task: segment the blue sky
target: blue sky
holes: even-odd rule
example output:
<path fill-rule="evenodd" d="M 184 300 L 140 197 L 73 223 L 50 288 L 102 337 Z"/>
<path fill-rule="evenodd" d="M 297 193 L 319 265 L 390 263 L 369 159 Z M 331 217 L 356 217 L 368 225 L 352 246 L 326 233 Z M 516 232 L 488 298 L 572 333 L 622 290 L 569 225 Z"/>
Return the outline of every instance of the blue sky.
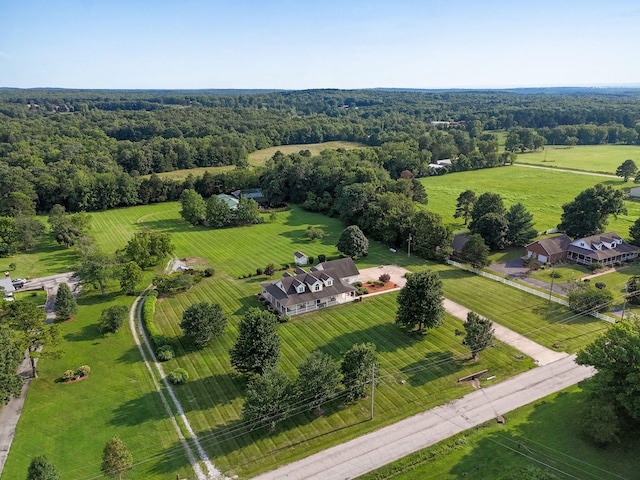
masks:
<path fill-rule="evenodd" d="M 371 0 L 367 1 L 303 0 L 207 0 L 54 0 L 0 0 L 0 87 L 135 88 L 274 88 L 283 89 L 400 87 L 409 88 L 485 88 L 640 84 L 640 3 L 636 0 L 539 0 L 535 1 L 505 0 Z"/>

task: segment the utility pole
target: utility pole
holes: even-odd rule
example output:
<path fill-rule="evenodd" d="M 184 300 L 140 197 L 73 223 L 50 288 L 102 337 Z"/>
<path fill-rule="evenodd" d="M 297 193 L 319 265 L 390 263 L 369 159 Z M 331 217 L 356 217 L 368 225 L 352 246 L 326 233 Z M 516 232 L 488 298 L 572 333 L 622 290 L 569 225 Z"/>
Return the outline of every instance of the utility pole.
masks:
<path fill-rule="evenodd" d="M 553 287 L 555 276 L 555 272 L 552 268 L 551 275 L 551 284 L 549 296 L 549 303 L 551 302 Z"/>
<path fill-rule="evenodd" d="M 412 234 L 410 233 L 409 232 L 408 241 L 408 257 L 410 257 L 411 249 Z"/>
<path fill-rule="evenodd" d="M 374 404 L 375 382 L 375 362 L 373 362 L 372 365 L 371 387 L 370 402 L 370 420 L 373 420 L 374 416 Z"/>
<path fill-rule="evenodd" d="M 623 306 L 621 318 L 621 321 L 624 320 L 625 313 L 626 309 L 626 303 L 628 292 L 628 286 L 629 285 L 625 284 L 625 292 Z"/>

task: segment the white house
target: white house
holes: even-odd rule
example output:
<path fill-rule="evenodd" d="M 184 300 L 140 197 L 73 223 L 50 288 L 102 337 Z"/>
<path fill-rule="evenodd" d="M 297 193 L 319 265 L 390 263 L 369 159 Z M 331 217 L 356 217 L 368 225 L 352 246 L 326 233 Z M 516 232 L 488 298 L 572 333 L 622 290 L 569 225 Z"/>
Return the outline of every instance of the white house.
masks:
<path fill-rule="evenodd" d="M 9 276 L 0 277 L 0 288 L 3 289 L 4 295 L 4 300 L 13 300 L 13 294 L 15 291 L 15 287 L 13 286 L 11 278 Z"/>
<path fill-rule="evenodd" d="M 351 284 L 358 280 L 359 272 L 351 258 L 345 258 L 321 263 L 307 271 L 298 266 L 293 274 L 285 273 L 281 279 L 271 282 L 261 283 L 262 295 L 278 312 L 292 316 L 351 301 L 355 298 L 356 288 Z"/>

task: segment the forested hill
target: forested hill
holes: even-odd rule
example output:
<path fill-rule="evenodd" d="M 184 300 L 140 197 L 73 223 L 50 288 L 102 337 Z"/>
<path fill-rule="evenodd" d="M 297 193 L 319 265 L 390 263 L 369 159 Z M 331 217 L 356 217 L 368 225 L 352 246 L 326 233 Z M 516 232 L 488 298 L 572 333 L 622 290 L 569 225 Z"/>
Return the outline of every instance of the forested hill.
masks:
<path fill-rule="evenodd" d="M 386 169 L 394 180 L 405 170 L 414 176 L 491 167 L 510 161 L 498 154 L 497 139 L 489 132 L 500 129 L 512 130 L 511 149 L 536 149 L 546 141 L 575 144 L 614 143 L 637 144 L 640 137 L 640 90 L 624 89 L 583 90 L 566 92 L 476 91 L 443 91 L 425 92 L 370 90 L 249 91 L 139 91 L 36 89 L 0 89 L 0 216 L 13 215 L 18 211 L 48 211 L 55 203 L 75 211 L 114 207 L 177 198 L 183 186 L 139 179 L 143 175 L 187 168 L 230 165 L 245 169 L 249 152 L 278 145 L 319 143 L 334 140 L 359 142 L 372 147 L 366 159 Z M 252 172 L 250 182 L 243 173 L 234 174 L 243 181 L 217 180 L 218 191 L 257 182 L 260 172 Z M 452 166 L 434 172 L 427 165 L 439 159 L 453 159 Z"/>

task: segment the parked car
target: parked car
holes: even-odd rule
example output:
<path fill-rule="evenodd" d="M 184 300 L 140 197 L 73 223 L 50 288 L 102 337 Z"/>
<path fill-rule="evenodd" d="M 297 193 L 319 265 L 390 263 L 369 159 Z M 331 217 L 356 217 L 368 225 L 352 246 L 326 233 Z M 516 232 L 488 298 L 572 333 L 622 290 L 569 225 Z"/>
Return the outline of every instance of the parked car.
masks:
<path fill-rule="evenodd" d="M 18 278 L 13 280 L 12 281 L 12 285 L 17 289 L 23 287 L 27 282 L 27 280 L 26 279 Z"/>

